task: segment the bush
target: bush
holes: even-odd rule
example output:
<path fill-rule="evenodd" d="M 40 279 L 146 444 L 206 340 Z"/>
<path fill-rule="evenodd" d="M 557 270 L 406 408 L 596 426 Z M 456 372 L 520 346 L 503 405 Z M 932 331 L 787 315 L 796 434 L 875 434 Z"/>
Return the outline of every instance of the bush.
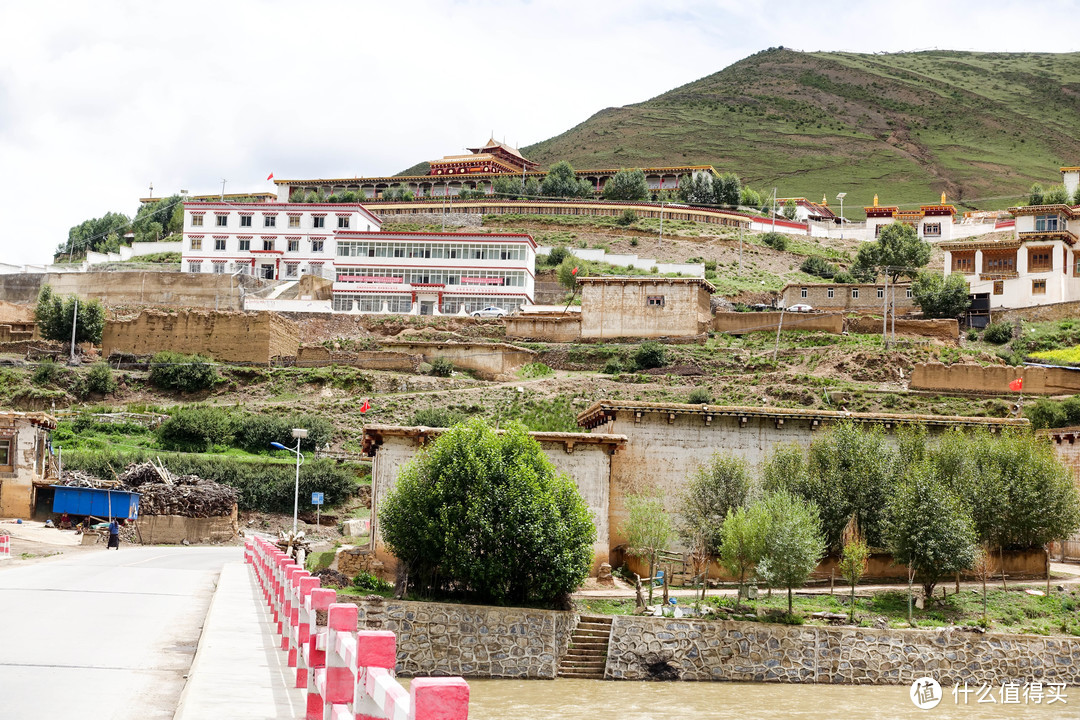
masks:
<path fill-rule="evenodd" d="M 1013 337 L 1013 326 L 1007 322 L 996 322 L 988 325 L 985 329 L 983 335 L 983 339 L 987 342 L 999 345 L 1009 342 Z"/>
<path fill-rule="evenodd" d="M 805 259 L 800 266 L 800 270 L 805 273 L 828 279 L 833 277 L 839 269 L 820 256 L 810 256 Z"/>
<path fill-rule="evenodd" d="M 776 232 L 769 232 L 762 235 L 761 240 L 765 245 L 779 251 L 785 251 L 788 246 L 788 241 L 787 237 L 780 233 Z"/>
<path fill-rule="evenodd" d="M 333 424 L 323 417 L 307 415 L 280 416 L 245 414 L 235 419 L 236 445 L 253 453 L 264 453 L 269 451 L 271 442 L 277 442 L 289 447 L 295 447 L 295 440 L 292 436 L 292 428 L 303 428 L 308 430 L 308 437 L 301 440 L 300 446 L 301 452 L 310 452 L 331 442 L 335 431 Z"/>
<path fill-rule="evenodd" d="M 186 392 L 195 392 L 211 388 L 221 379 L 211 360 L 199 355 L 186 355 L 169 351 L 162 351 L 153 356 L 150 363 L 149 382 L 159 389 Z"/>
<path fill-rule="evenodd" d="M 622 212 L 622 214 L 616 219 L 616 224 L 623 226 L 629 226 L 634 224 L 639 219 L 633 210 L 627 209 Z"/>
<path fill-rule="evenodd" d="M 972 328 L 967 331 L 966 336 L 967 341 L 978 341 L 979 337 L 978 329 Z"/>
<path fill-rule="evenodd" d="M 623 364 L 620 358 L 616 357 L 612 357 L 607 359 L 601 371 L 604 374 L 612 375 L 621 374 L 624 370 Z"/>
<path fill-rule="evenodd" d="M 476 419 L 447 431 L 401 470 L 396 486 L 384 497 L 379 515 L 382 535 L 388 548 L 408 570 L 410 586 L 423 595 L 455 593 L 476 602 L 553 605 L 563 602 L 585 580 L 591 567 L 596 530 L 586 504 L 568 476 L 559 474 L 533 438 L 516 422 L 500 434 Z"/>
<path fill-rule="evenodd" d="M 162 447 L 173 450 L 189 450 L 208 451 L 215 445 L 230 445 L 234 437 L 237 423 L 232 412 L 226 409 L 202 405 L 176 406 L 168 419 L 157 428 L 157 435 Z"/>
<path fill-rule="evenodd" d="M 63 371 L 62 366 L 51 360 L 46 359 L 37 365 L 31 376 L 32 381 L 35 385 L 42 386 L 53 384 L 58 380 Z"/>
<path fill-rule="evenodd" d="M 100 343 L 105 323 L 105 311 L 99 300 L 78 300 L 73 294 L 63 298 L 54 294 L 50 285 L 42 285 L 35 310 L 35 321 L 42 338 L 70 344 L 72 337 L 72 324 L 75 323 L 75 343 L 90 342 L 96 344 Z M 77 318 L 75 308 L 78 302 Z"/>
<path fill-rule="evenodd" d="M 440 377 L 451 377 L 454 371 L 454 365 L 450 359 L 443 357 L 438 357 L 433 359 L 431 364 L 432 368 L 432 375 Z"/>
<path fill-rule="evenodd" d="M 467 415 L 459 411 L 446 408 L 425 408 L 415 412 L 410 422 L 413 426 L 421 426 L 442 428 L 451 427 L 463 422 L 467 419 Z"/>
<path fill-rule="evenodd" d="M 550 367 L 543 363 L 539 362 L 535 362 L 524 365 L 519 372 L 520 376 L 524 378 L 539 378 L 551 376 L 555 373 Z"/>
<path fill-rule="evenodd" d="M 1040 398 L 1034 403 L 1027 406 L 1024 410 L 1024 415 L 1028 418 L 1035 429 L 1042 429 L 1064 427 L 1069 424 L 1068 416 L 1062 404 L 1048 398 Z"/>
<path fill-rule="evenodd" d="M 705 388 L 696 388 L 689 394 L 688 403 L 693 404 L 708 404 L 712 402 L 712 398 L 710 392 Z"/>
<path fill-rule="evenodd" d="M 715 272 L 717 268 L 717 262 L 714 260 L 705 260 L 704 263 L 704 267 L 706 272 Z"/>
<path fill-rule="evenodd" d="M 556 267 L 560 264 L 567 258 L 571 256 L 568 250 L 565 246 L 557 246 L 552 248 L 548 254 L 544 258 L 543 264 L 553 267 Z"/>
<path fill-rule="evenodd" d="M 115 392 L 118 388 L 118 384 L 108 363 L 104 362 L 93 363 L 87 375 L 86 382 L 87 389 L 91 392 L 106 395 Z"/>
<path fill-rule="evenodd" d="M 634 364 L 637 369 L 647 369 L 665 367 L 668 363 L 668 357 L 666 348 L 658 342 L 653 341 L 649 341 L 640 345 L 634 353 L 632 357 Z"/>
<path fill-rule="evenodd" d="M 357 589 L 362 591 L 379 592 L 386 592 L 391 591 L 395 588 L 392 584 L 377 577 L 369 572 L 362 572 L 352 579 L 352 586 Z"/>

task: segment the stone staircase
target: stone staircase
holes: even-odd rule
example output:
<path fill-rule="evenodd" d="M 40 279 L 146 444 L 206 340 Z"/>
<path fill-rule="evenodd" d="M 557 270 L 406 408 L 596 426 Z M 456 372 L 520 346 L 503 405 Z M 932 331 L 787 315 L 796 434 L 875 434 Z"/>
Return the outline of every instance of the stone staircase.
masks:
<path fill-rule="evenodd" d="M 601 616 L 581 615 L 571 637 L 569 648 L 565 656 L 561 659 L 558 671 L 558 677 L 590 679 L 603 679 L 605 668 L 612 621 L 611 617 Z"/>

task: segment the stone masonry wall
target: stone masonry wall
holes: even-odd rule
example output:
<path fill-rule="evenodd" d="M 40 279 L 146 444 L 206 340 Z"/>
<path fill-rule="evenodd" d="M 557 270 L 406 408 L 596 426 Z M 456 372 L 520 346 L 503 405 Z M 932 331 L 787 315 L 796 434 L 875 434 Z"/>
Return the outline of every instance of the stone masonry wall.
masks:
<path fill-rule="evenodd" d="M 406 676 L 450 676 L 531 679 L 554 679 L 560 656 L 564 654 L 577 619 L 572 613 L 529 609 L 402 601 L 371 597 L 356 601 L 359 608 L 358 630 L 392 630 L 397 636 L 397 673 Z"/>
<path fill-rule="evenodd" d="M 648 680 L 665 671 L 681 680 L 705 680 L 847 684 L 907 684 L 927 674 L 946 686 L 957 682 L 997 684 L 1008 681 L 1036 680 L 1080 685 L 1080 638 L 1071 638 L 977 633 L 953 630 L 883 630 L 819 627 L 794 627 L 755 623 L 615 616 L 605 675 L 609 679 Z"/>

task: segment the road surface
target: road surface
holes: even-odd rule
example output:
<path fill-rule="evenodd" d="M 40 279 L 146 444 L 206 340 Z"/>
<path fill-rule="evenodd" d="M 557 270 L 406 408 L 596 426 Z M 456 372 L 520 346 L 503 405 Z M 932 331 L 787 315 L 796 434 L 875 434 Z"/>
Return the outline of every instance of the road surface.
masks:
<path fill-rule="evenodd" d="M 18 567 L 0 567 L 0 719 L 79 716 L 99 718 L 172 718 L 196 649 L 215 584 L 224 562 L 243 558 L 240 547 L 123 547 L 119 550 L 81 553 Z"/>

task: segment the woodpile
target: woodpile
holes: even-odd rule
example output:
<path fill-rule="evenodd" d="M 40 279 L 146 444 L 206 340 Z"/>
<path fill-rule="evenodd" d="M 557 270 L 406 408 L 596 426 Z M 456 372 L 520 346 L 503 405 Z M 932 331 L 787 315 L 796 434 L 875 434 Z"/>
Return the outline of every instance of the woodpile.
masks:
<path fill-rule="evenodd" d="M 131 464 L 113 480 L 102 480 L 81 471 L 65 471 L 59 484 L 73 487 L 106 488 L 140 493 L 140 515 L 174 515 L 198 518 L 225 516 L 231 515 L 240 495 L 236 489 L 195 475 L 173 476 L 159 461 Z"/>

